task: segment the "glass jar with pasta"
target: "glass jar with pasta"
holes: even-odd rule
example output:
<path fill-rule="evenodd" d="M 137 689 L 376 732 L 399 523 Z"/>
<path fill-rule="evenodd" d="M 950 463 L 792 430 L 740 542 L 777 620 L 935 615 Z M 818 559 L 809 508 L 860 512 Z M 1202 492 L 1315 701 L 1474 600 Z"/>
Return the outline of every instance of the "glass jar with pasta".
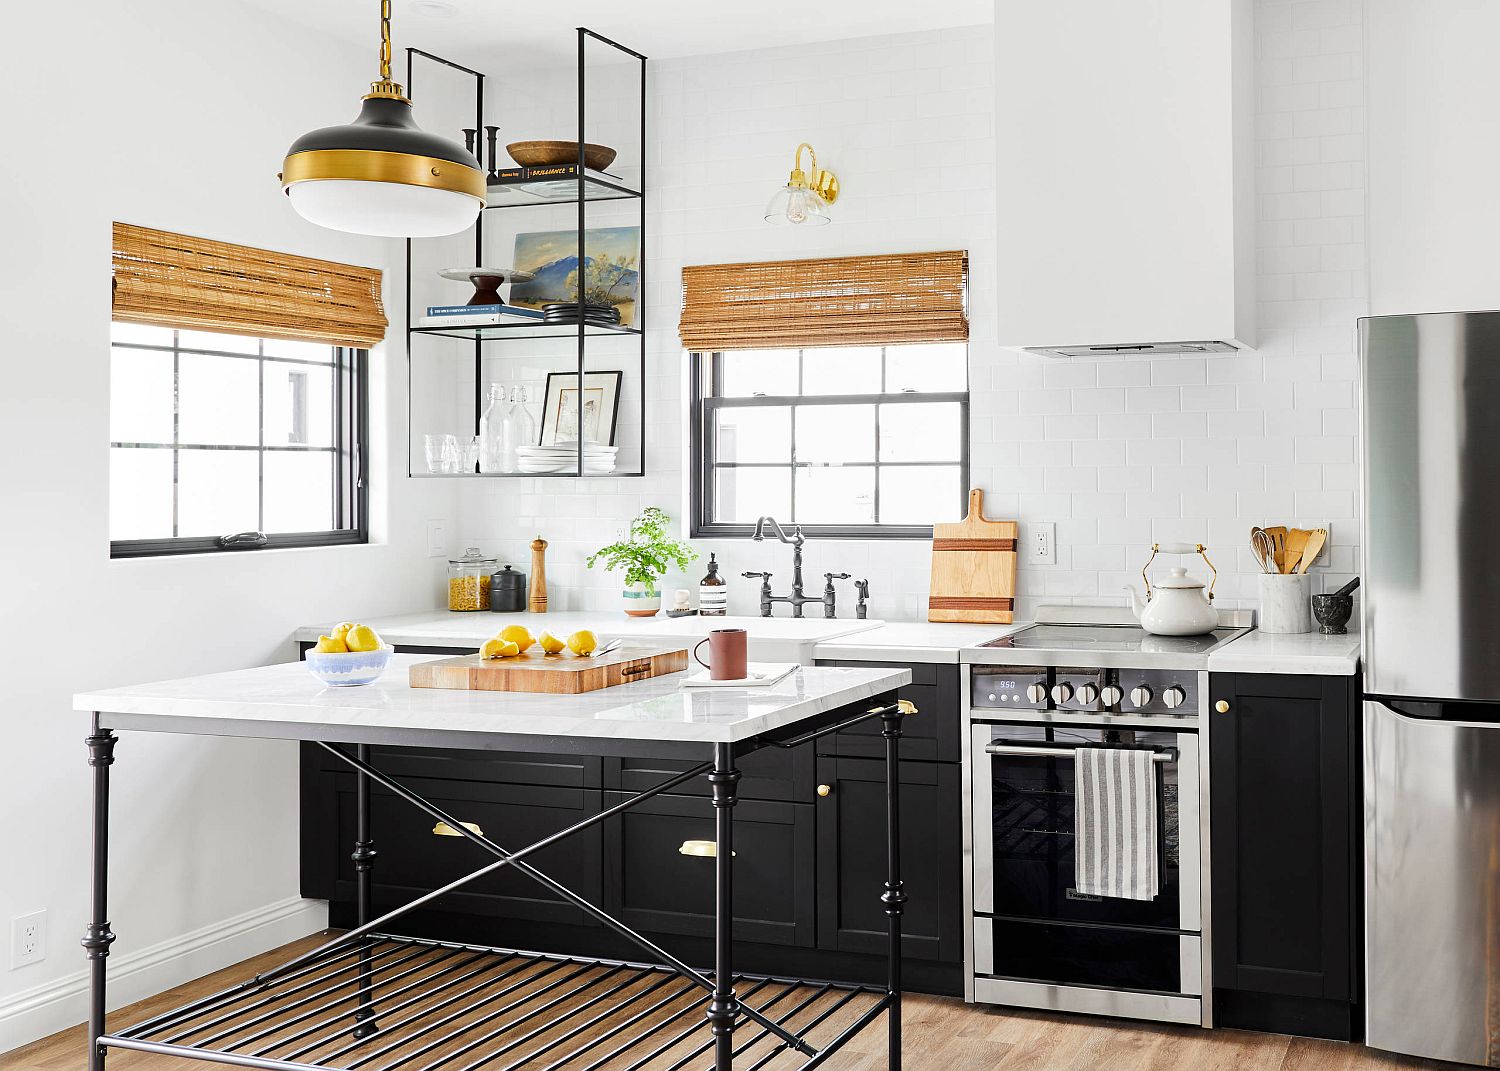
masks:
<path fill-rule="evenodd" d="M 490 610 L 491 577 L 498 564 L 498 559 L 484 556 L 478 548 L 472 547 L 466 549 L 462 557 L 450 559 L 448 573 L 448 610 L 457 612 Z"/>

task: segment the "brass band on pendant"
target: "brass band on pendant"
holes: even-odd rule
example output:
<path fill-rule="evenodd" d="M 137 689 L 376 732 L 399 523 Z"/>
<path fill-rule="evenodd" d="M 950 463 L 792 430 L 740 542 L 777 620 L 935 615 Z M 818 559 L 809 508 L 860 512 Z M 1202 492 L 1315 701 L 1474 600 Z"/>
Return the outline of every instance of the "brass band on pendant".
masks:
<path fill-rule="evenodd" d="M 472 196 L 483 206 L 486 202 L 486 182 L 482 172 L 458 162 L 432 157 L 371 150 L 347 149 L 321 149 L 301 152 L 286 157 L 280 178 L 284 191 L 298 182 L 321 180 L 356 180 L 386 182 L 439 189 Z"/>

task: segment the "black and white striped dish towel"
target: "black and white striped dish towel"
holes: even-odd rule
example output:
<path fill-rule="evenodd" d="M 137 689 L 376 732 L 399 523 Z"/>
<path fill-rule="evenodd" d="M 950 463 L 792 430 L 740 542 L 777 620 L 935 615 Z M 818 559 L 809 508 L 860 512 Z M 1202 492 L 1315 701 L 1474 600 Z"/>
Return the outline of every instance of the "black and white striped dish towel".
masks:
<path fill-rule="evenodd" d="M 1075 753 L 1075 885 L 1078 892 L 1089 895 L 1150 901 L 1159 894 L 1159 830 L 1154 752 L 1148 749 L 1076 748 Z"/>

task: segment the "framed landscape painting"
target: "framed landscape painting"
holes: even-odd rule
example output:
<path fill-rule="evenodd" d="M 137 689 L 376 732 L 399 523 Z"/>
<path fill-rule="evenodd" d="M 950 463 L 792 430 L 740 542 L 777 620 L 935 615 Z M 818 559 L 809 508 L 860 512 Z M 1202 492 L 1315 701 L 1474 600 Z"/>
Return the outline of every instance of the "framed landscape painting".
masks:
<path fill-rule="evenodd" d="M 580 273 L 576 230 L 519 233 L 515 238 L 514 267 L 534 274 L 532 280 L 511 284 L 510 304 L 539 309 L 551 303 L 576 301 L 581 277 L 585 301 L 618 307 L 622 325 L 629 326 L 633 321 L 639 283 L 640 230 L 639 226 L 590 229 L 585 232 L 585 259 Z"/>

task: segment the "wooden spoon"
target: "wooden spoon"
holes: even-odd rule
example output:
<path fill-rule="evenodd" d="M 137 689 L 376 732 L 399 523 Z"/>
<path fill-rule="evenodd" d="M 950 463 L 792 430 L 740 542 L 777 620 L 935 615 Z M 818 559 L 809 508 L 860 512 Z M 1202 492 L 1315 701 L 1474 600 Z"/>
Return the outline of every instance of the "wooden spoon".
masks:
<path fill-rule="evenodd" d="M 1293 528 L 1289 531 L 1287 535 L 1281 571 L 1286 575 L 1295 572 L 1311 535 L 1311 531 Z"/>
<path fill-rule="evenodd" d="M 1300 564 L 1297 571 L 1300 573 L 1305 574 L 1321 552 L 1325 544 L 1328 534 L 1326 529 L 1320 528 L 1311 532 L 1302 552 Z"/>

